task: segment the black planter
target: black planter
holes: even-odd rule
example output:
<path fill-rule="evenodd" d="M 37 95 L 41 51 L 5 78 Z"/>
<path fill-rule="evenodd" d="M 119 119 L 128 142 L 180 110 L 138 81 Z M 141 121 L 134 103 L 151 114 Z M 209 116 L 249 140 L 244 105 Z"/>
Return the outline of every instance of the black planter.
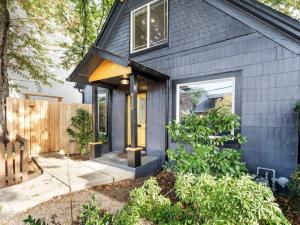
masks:
<path fill-rule="evenodd" d="M 103 144 L 101 144 L 101 153 L 102 155 L 106 153 L 109 153 L 110 151 L 109 144 L 107 143 Z"/>
<path fill-rule="evenodd" d="M 100 142 L 96 143 L 89 143 L 89 147 L 90 157 L 92 159 L 101 157 L 102 155 L 109 152 L 110 151 L 109 146 L 109 144 L 107 143 L 104 144 Z"/>

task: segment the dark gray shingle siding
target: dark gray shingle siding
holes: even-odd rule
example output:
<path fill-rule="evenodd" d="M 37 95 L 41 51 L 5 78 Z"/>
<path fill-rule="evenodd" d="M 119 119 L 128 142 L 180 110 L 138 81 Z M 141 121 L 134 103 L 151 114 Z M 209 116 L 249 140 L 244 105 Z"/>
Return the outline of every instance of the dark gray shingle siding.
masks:
<path fill-rule="evenodd" d="M 288 176 L 295 167 L 297 162 L 297 139 L 296 117 L 292 109 L 295 103 L 300 97 L 300 57 L 222 12 L 199 0 L 170 0 L 170 38 L 169 47 L 148 53 L 134 58 L 135 60 L 143 63 L 168 75 L 173 79 L 207 76 L 225 72 L 241 70 L 242 88 L 241 94 L 242 104 L 242 134 L 248 137 L 248 143 L 243 146 L 244 156 L 248 166 L 253 173 L 257 166 L 274 168 L 279 172 L 279 176 Z M 113 31 L 106 48 L 114 52 L 129 57 L 129 11 L 148 1 L 128 0 L 126 9 L 117 26 Z M 159 143 L 164 141 L 164 136 L 155 140 Z M 165 129 L 161 123 L 157 129 Z M 162 120 L 163 114 L 157 120 Z M 152 149 L 156 150 L 157 146 Z"/>

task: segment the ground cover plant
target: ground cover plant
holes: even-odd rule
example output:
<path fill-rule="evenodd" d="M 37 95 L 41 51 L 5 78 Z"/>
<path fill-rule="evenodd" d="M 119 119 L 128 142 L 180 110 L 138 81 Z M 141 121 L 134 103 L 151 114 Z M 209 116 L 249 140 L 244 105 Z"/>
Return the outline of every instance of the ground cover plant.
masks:
<path fill-rule="evenodd" d="M 146 181 L 143 186 L 132 191 L 128 202 L 119 212 L 114 215 L 105 214 L 92 224 L 132 225 L 143 224 L 143 221 L 148 221 L 153 224 L 166 225 L 178 225 L 182 224 L 189 225 L 197 224 L 208 225 L 254 225 L 258 224 L 263 225 L 286 225 L 291 224 L 284 216 L 276 203 L 271 189 L 255 182 L 249 176 L 244 176 L 240 178 L 234 178 L 229 176 L 225 176 L 219 179 L 207 174 L 198 175 L 186 174 L 177 175 L 175 186 L 175 191 L 179 199 L 176 203 L 172 203 L 169 198 L 161 194 L 161 190 L 157 183 L 156 179 L 152 178 Z M 99 216 L 99 209 L 92 213 L 90 212 L 91 208 L 87 209 L 85 207 L 83 214 L 87 215 L 94 220 L 95 214 Z M 88 225 L 89 223 L 81 223 Z"/>

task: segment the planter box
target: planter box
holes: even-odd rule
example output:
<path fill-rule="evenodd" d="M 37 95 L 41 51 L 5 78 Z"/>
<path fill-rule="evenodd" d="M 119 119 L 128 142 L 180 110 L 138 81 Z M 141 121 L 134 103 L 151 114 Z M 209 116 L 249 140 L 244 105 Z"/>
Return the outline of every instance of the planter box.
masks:
<path fill-rule="evenodd" d="M 110 151 L 109 146 L 109 144 L 107 143 L 104 144 L 100 142 L 96 142 L 98 143 L 89 143 L 89 150 L 91 159 L 98 158 L 102 156 L 102 154 L 108 153 Z"/>

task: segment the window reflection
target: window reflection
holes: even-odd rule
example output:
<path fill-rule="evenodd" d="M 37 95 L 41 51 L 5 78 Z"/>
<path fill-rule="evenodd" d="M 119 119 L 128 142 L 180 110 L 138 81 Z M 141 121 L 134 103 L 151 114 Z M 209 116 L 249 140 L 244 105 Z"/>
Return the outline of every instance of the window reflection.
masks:
<path fill-rule="evenodd" d="M 131 52 L 135 52 L 162 44 L 167 42 L 168 36 L 168 0 L 159 0 L 155 1 L 149 3 L 142 7 L 136 10 L 131 13 L 131 27 L 132 25 L 131 41 L 132 47 Z"/>
<path fill-rule="evenodd" d="M 102 94 L 98 94 L 98 103 L 99 111 L 98 109 L 99 119 L 99 132 L 107 133 L 107 93 L 100 93 Z"/>
<path fill-rule="evenodd" d="M 133 15 L 133 22 L 134 26 L 133 27 L 134 39 L 133 41 L 134 51 L 137 51 L 146 47 L 147 47 L 147 7 L 144 7 L 139 10 L 135 11 Z"/>
<path fill-rule="evenodd" d="M 167 11 L 166 6 L 167 8 L 167 2 L 165 1 L 160 1 L 150 6 L 150 47 L 158 45 L 167 41 Z"/>
<path fill-rule="evenodd" d="M 179 99 L 177 107 L 177 118 L 179 121 L 186 115 L 193 113 L 200 115 L 206 112 L 210 109 L 217 107 L 221 107 L 222 110 L 229 113 L 234 113 L 234 78 L 227 78 L 225 79 L 212 80 L 210 81 L 196 82 L 178 85 L 177 92 Z"/>

